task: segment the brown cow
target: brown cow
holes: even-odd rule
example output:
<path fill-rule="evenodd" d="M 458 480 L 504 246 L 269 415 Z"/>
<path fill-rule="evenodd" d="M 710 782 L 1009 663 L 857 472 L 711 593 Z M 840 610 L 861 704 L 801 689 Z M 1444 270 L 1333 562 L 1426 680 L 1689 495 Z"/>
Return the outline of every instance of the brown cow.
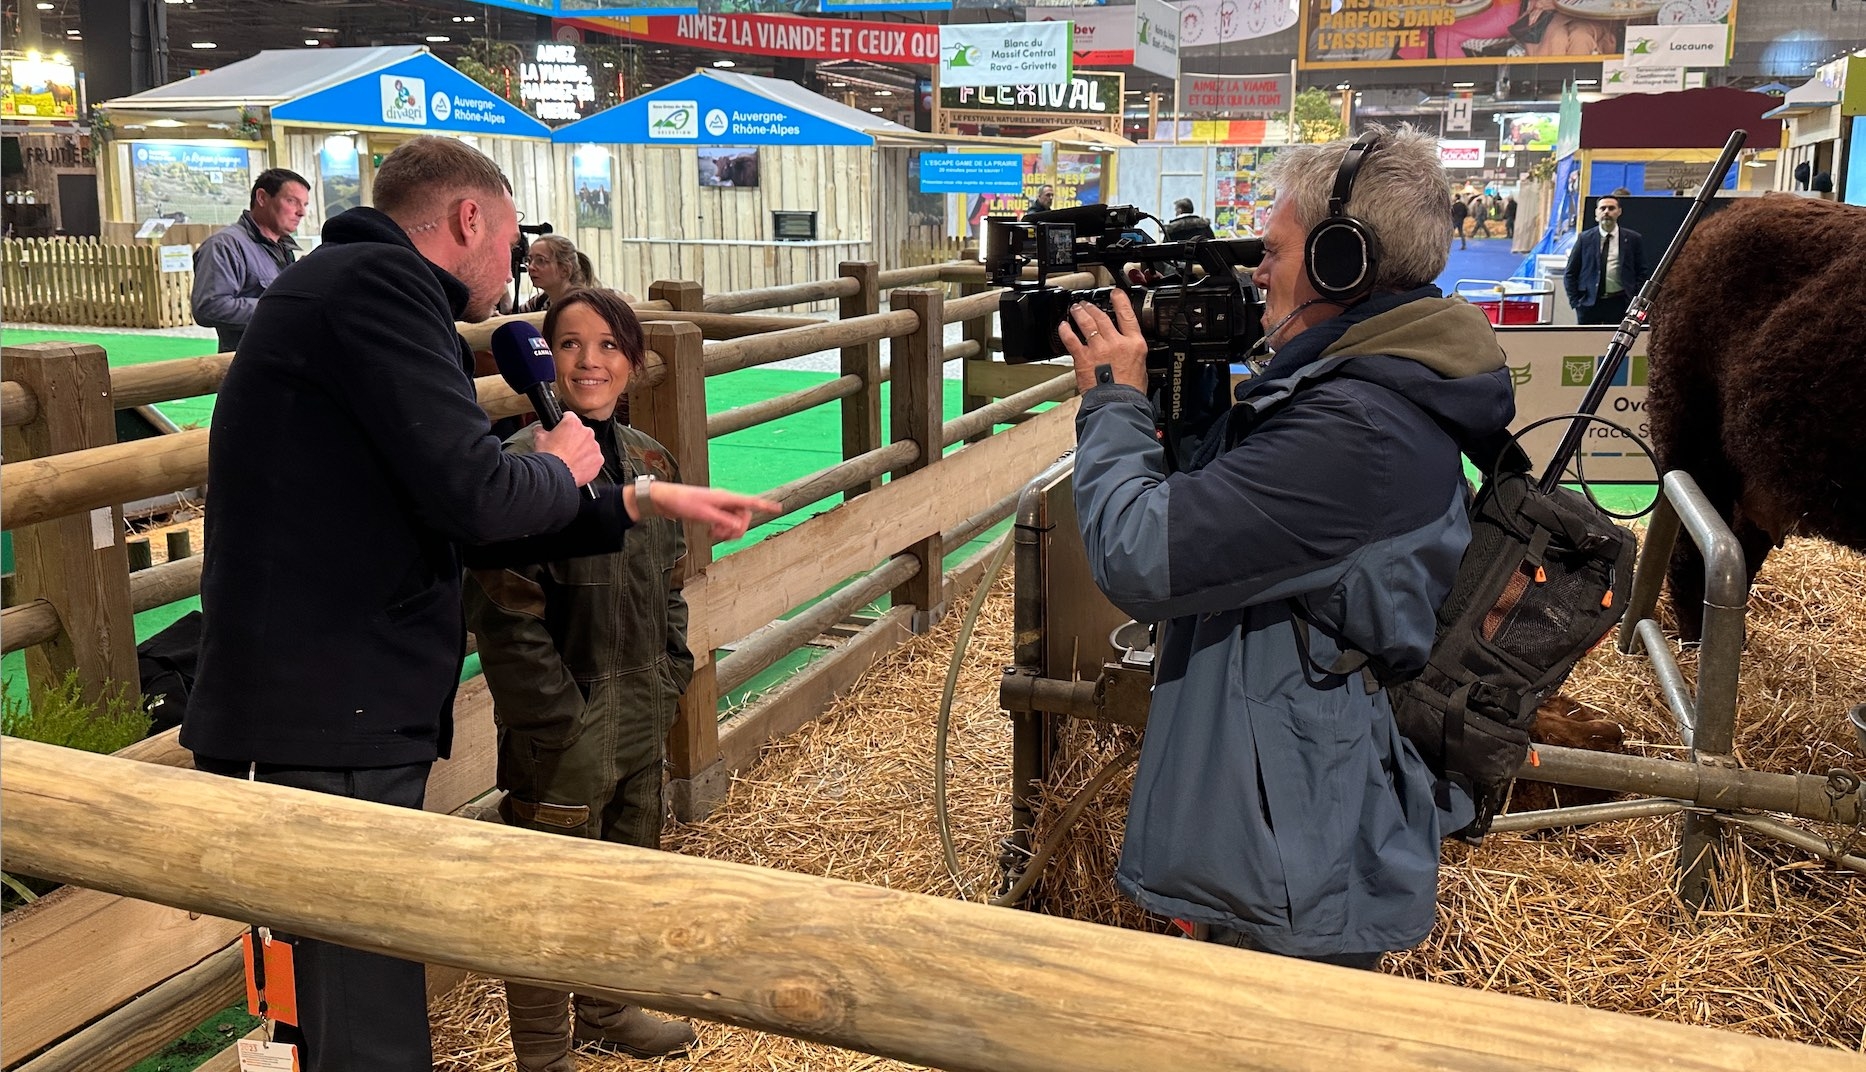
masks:
<path fill-rule="evenodd" d="M 1624 729 L 1619 723 L 1596 717 L 1600 713 L 1558 693 L 1544 701 L 1538 708 L 1529 734 L 1533 743 L 1606 752 L 1624 752 Z M 1612 791 L 1580 787 L 1562 786 L 1519 778 L 1512 789 L 1508 812 L 1522 812 L 1601 803 L 1618 796 Z"/>
<path fill-rule="evenodd" d="M 759 185 L 758 174 L 758 156 L 755 151 L 750 153 L 718 157 L 713 158 L 716 176 L 716 184 L 722 186 L 747 187 L 755 187 Z"/>
<path fill-rule="evenodd" d="M 1866 551 L 1866 332 L 1860 327 L 1866 302 L 1866 209 L 1812 198 L 1771 195 L 1738 201 L 1706 220 L 1690 238 L 1667 278 L 1653 317 L 1648 404 L 1652 439 L 1661 469 L 1688 471 L 1740 541 L 1751 582 L 1769 552 L 1789 535 L 1819 536 Z M 1703 562 L 1690 538 L 1681 534 L 1671 564 L 1669 583 L 1681 633 L 1690 640 L 1702 634 Z"/>

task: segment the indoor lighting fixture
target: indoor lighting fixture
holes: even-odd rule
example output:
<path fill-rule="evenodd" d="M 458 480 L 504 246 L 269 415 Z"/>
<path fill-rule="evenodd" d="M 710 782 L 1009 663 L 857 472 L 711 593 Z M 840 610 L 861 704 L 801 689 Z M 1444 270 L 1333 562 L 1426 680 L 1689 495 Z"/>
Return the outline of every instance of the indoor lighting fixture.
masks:
<path fill-rule="evenodd" d="M 874 113 L 879 113 L 883 111 L 883 108 L 878 106 L 872 106 L 869 110 Z"/>
<path fill-rule="evenodd" d="M 318 46 L 321 42 L 315 38 L 304 39 L 304 44 L 308 46 Z"/>
<path fill-rule="evenodd" d="M 1351 87 L 1349 83 L 1344 82 L 1336 85 L 1336 90 L 1343 91 L 1350 89 Z"/>
<path fill-rule="evenodd" d="M 1475 82 L 1455 82 L 1451 84 L 1453 89 L 1465 89 L 1474 88 Z"/>
<path fill-rule="evenodd" d="M 50 11 L 55 9 L 55 4 L 42 0 L 35 5 L 37 10 L 42 11 Z"/>
<path fill-rule="evenodd" d="M 337 28 L 333 28 L 320 26 L 305 26 L 301 28 L 306 32 L 318 34 L 335 34 L 340 32 Z"/>
<path fill-rule="evenodd" d="M 190 48 L 200 50 L 210 50 L 218 48 L 217 43 L 210 41 L 198 41 L 191 43 Z"/>
<path fill-rule="evenodd" d="M 721 59 L 714 61 L 713 66 L 717 68 L 731 68 L 736 66 L 735 62 L 729 59 Z"/>
<path fill-rule="evenodd" d="M 426 35 L 424 40 L 429 43 L 446 43 L 450 41 L 450 37 L 445 35 Z"/>
<path fill-rule="evenodd" d="M 876 90 L 874 95 L 878 97 L 889 97 L 893 95 L 892 90 Z"/>
<path fill-rule="evenodd" d="M 1592 79 L 1580 79 L 1573 82 L 1577 86 L 1590 86 L 1598 84 L 1598 80 Z"/>
<path fill-rule="evenodd" d="M 833 81 L 828 84 L 833 88 L 847 88 L 848 84 L 846 81 Z"/>
<path fill-rule="evenodd" d="M 77 28 L 68 28 L 65 32 L 67 36 L 75 39 L 81 37 L 81 31 Z"/>

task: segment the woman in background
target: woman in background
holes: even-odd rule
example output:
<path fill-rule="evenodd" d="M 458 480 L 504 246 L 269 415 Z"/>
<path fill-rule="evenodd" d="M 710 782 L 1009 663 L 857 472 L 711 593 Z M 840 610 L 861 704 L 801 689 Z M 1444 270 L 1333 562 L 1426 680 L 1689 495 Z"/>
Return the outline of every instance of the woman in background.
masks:
<path fill-rule="evenodd" d="M 520 307 L 519 312 L 537 312 L 545 310 L 572 290 L 602 287 L 596 277 L 589 256 L 580 251 L 570 239 L 557 235 L 545 235 L 537 238 L 529 245 L 525 262 L 526 270 L 537 293 Z M 624 301 L 634 301 L 631 297 L 624 295 Z"/>

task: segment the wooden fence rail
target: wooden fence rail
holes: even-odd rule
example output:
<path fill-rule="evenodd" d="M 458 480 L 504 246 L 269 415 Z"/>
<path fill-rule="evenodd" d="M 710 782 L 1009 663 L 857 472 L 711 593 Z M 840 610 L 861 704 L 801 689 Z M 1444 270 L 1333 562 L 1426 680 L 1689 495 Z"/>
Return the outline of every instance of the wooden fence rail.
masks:
<path fill-rule="evenodd" d="M 159 247 L 147 244 L 105 244 L 90 238 L 52 238 L 48 239 L 8 239 L 0 243 L 0 299 L 10 320 L 27 322 L 124 327 L 161 328 L 190 325 L 189 297 L 193 280 L 193 271 L 163 272 Z"/>
<path fill-rule="evenodd" d="M 940 266 L 896 272 L 896 310 L 880 312 L 881 274 L 872 265 L 850 264 L 835 288 L 857 291 L 843 302 L 840 323 L 695 312 L 704 296 L 695 284 L 657 284 L 651 312 L 649 368 L 633 379 L 632 409 L 638 425 L 675 449 L 691 479 L 704 479 L 705 442 L 722 418 L 741 428 L 832 400 L 842 403 L 848 459 L 800 482 L 843 489 L 853 500 L 710 566 L 697 554 L 682 579 L 693 611 L 689 639 L 702 662 L 670 745 L 673 802 L 687 815 L 703 808 L 774 733 L 787 732 L 820 713 L 828 699 L 939 609 L 954 579 L 935 563 L 1005 513 L 1029 472 L 1066 450 L 1073 438 L 1070 413 L 1045 415 L 942 459 L 960 421 L 940 423 L 936 391 L 944 361 L 965 351 L 942 350 L 939 294 L 898 288 L 939 277 Z M 227 985 L 214 971 L 144 1006 L 123 1004 L 222 950 L 237 927 L 224 921 L 176 919 L 163 908 L 70 888 L 10 919 L 0 941 L 8 1002 L 0 1016 L 0 1065 L 11 1066 L 107 1013 L 118 1016 L 137 1041 L 106 1046 L 111 1068 L 204 998 L 192 987 Z M 197 484 L 205 473 L 207 429 L 142 443 L 16 452 L 0 471 L 7 525 L 54 524 L 149 490 Z M 708 418 L 704 411 L 702 334 L 753 356 L 841 347 L 849 373 L 828 385 Z M 828 590 L 832 609 L 912 584 L 919 591 L 831 653 L 764 702 L 722 724 L 715 713 L 722 684 L 734 687 L 826 627 L 822 606 L 777 629 L 762 629 L 783 612 Z M 91 379 L 111 386 L 90 394 L 92 408 L 205 394 L 217 389 L 231 358 L 225 355 L 108 371 L 93 347 Z M 455 717 L 465 746 L 435 774 L 483 789 L 492 784 L 490 713 L 482 681 L 464 687 Z M 35 594 L 0 618 L 7 650 L 62 640 L 72 619 L 57 597 Z M 128 576 L 123 616 L 197 593 L 202 560 L 196 557 Z M 0 405 L 28 404 L 31 419 L 8 425 L 8 436 L 37 431 L 66 410 L 64 387 L 48 393 L 11 382 L 0 387 Z M 904 392 L 926 415 L 894 420 L 894 444 L 883 439 L 878 406 L 880 384 L 898 372 L 924 387 Z M 526 410 L 528 403 L 490 376 L 478 382 L 482 405 L 494 416 Z M 126 755 L 157 763 L 188 765 L 171 732 L 127 748 Z M 815 585 L 802 599 L 745 598 L 744 589 L 787 575 L 786 597 Z M 1029 407 L 1019 400 L 962 421 L 970 428 L 1017 416 Z M 96 1035 L 70 1041 L 87 1069 L 101 1042 Z M 900 338 L 892 363 L 879 361 L 879 341 Z M 483 345 L 491 324 L 464 329 Z M 710 654 L 727 650 L 726 681 Z M 761 337 L 746 338 L 741 321 L 755 322 Z M 961 573 L 976 577 L 983 560 L 975 557 Z M 71 984 L 87 989 L 84 1001 L 71 1001 Z M 829 492 L 810 492 L 798 505 L 818 502 Z M 433 801 L 462 799 L 430 787 Z M 122 938 L 99 944 L 99 927 Z M 48 1051 L 52 1069 L 67 1057 Z"/>
<path fill-rule="evenodd" d="M 594 841 L 566 838 L 9 740 L 0 752 L 0 790 L 11 867 L 221 916 L 262 920 L 296 934 L 515 979 L 610 995 L 653 1008 L 826 1043 L 938 1068 L 984 1072 L 1125 1072 L 1129 1069 L 1334 1071 L 1345 1067 L 1582 1070 L 1859 1070 L 1855 1054 L 1334 967 L 984 905 Z M 237 847 L 270 844 L 282 866 L 253 869 Z M 512 874 L 526 875 L 530 897 L 509 896 Z"/>

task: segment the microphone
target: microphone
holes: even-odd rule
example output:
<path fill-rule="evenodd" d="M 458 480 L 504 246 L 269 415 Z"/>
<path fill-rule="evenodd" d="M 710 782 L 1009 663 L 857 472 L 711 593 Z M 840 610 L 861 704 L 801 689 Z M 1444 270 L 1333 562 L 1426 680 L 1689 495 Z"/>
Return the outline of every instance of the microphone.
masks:
<path fill-rule="evenodd" d="M 564 412 L 550 385 L 556 380 L 555 362 L 548 344 L 536 328 L 521 319 L 501 324 L 491 335 L 491 349 L 501 377 L 512 390 L 529 398 L 545 430 L 553 429 L 563 418 Z"/>
<path fill-rule="evenodd" d="M 555 362 L 549 345 L 536 328 L 526 321 L 514 320 L 501 325 L 492 333 L 490 346 L 501 377 L 511 389 L 529 399 L 544 429 L 548 431 L 556 427 L 564 418 L 564 411 L 551 386 L 556 380 Z M 598 497 L 594 485 L 584 485 L 591 499 Z"/>
<path fill-rule="evenodd" d="M 1330 304 L 1341 306 L 1341 302 L 1319 297 L 1303 302 L 1261 336 L 1244 355 L 1244 359 L 1247 364 L 1263 356 L 1273 354 L 1275 346 L 1273 341 L 1276 335 L 1298 315 L 1308 308 L 1317 304 Z"/>

